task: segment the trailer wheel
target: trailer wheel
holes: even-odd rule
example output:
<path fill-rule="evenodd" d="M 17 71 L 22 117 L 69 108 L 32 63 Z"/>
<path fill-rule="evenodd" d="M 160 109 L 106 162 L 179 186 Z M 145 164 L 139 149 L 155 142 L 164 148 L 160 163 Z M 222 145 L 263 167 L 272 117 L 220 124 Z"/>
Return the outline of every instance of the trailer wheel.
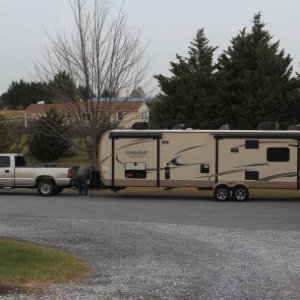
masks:
<path fill-rule="evenodd" d="M 230 197 L 230 190 L 228 186 L 224 185 L 220 185 L 216 187 L 214 191 L 214 198 L 218 201 L 227 201 Z"/>
<path fill-rule="evenodd" d="M 39 180 L 37 186 L 37 188 L 39 195 L 44 196 L 50 196 L 54 194 L 56 186 L 55 185 L 54 181 L 50 180 Z"/>
<path fill-rule="evenodd" d="M 249 197 L 249 193 L 248 188 L 242 185 L 240 185 L 233 188 L 232 196 L 235 201 L 242 202 L 247 201 Z"/>

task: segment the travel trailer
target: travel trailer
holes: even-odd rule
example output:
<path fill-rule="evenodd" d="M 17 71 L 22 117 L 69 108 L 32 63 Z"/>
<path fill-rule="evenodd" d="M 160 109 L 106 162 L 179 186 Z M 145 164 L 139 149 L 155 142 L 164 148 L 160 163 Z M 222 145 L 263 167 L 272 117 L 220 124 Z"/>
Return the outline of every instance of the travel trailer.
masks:
<path fill-rule="evenodd" d="M 246 201 L 249 196 L 249 189 L 256 188 L 265 189 L 269 188 L 274 189 L 300 189 L 300 131 L 273 131 L 257 130 L 253 131 L 219 130 L 113 130 L 104 134 L 100 142 L 99 151 L 99 163 L 101 180 L 104 185 L 116 190 L 126 187 L 192 187 L 202 189 L 213 189 L 216 200 L 225 201 L 231 198 L 237 201 Z"/>

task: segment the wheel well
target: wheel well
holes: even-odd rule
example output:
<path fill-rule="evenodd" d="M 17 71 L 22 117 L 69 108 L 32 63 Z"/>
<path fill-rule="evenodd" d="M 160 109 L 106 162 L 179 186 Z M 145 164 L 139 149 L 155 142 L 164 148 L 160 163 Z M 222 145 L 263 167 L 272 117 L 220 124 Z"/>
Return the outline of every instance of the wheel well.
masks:
<path fill-rule="evenodd" d="M 225 183 L 221 182 L 223 183 L 219 183 L 214 186 L 213 190 L 215 190 L 217 187 L 222 186 L 227 186 L 225 187 L 230 188 L 229 184 Z"/>
<path fill-rule="evenodd" d="M 235 187 L 241 186 L 249 190 L 250 187 L 246 184 L 242 183 L 237 183 L 233 186 L 231 187 L 233 188 L 237 188 Z"/>
<path fill-rule="evenodd" d="M 228 187 L 231 190 L 238 186 L 242 186 L 248 189 L 248 191 L 250 187 L 246 184 L 241 182 L 235 182 L 234 184 L 230 184 L 226 182 L 220 182 L 216 184 L 213 189 L 214 190 L 219 186 L 224 186 Z"/>
<path fill-rule="evenodd" d="M 50 180 L 54 182 L 55 183 L 56 183 L 53 177 L 45 175 L 37 177 L 36 182 L 36 186 L 37 186 L 39 181 L 44 180 Z"/>

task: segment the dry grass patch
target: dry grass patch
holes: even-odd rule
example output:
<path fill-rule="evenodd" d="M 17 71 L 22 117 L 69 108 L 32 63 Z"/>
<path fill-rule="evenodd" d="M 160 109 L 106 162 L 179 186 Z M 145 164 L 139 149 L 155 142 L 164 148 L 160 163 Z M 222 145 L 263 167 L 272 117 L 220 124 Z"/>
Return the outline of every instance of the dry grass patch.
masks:
<path fill-rule="evenodd" d="M 91 274 L 93 270 L 84 261 L 72 255 L 66 254 L 50 248 L 43 247 L 38 245 L 21 242 L 5 240 L 0 240 L 0 289 L 9 290 L 20 290 L 37 288 L 41 285 L 46 285 L 56 283 L 62 283 L 78 279 L 83 276 Z"/>
<path fill-rule="evenodd" d="M 24 116 L 25 112 L 24 110 L 1 110 L 0 112 L 0 116 L 1 115 L 6 119 L 12 119 L 19 118 Z"/>

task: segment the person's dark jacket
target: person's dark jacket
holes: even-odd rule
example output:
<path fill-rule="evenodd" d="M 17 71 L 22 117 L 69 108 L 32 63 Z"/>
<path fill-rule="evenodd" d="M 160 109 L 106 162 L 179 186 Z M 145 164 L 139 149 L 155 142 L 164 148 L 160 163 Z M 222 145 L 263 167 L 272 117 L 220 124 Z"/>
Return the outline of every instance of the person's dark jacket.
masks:
<path fill-rule="evenodd" d="M 91 171 L 92 171 L 91 167 L 87 165 L 83 165 L 81 166 L 80 166 L 77 172 L 77 176 L 80 177 L 84 177 L 88 179 L 90 179 L 91 175 Z"/>

